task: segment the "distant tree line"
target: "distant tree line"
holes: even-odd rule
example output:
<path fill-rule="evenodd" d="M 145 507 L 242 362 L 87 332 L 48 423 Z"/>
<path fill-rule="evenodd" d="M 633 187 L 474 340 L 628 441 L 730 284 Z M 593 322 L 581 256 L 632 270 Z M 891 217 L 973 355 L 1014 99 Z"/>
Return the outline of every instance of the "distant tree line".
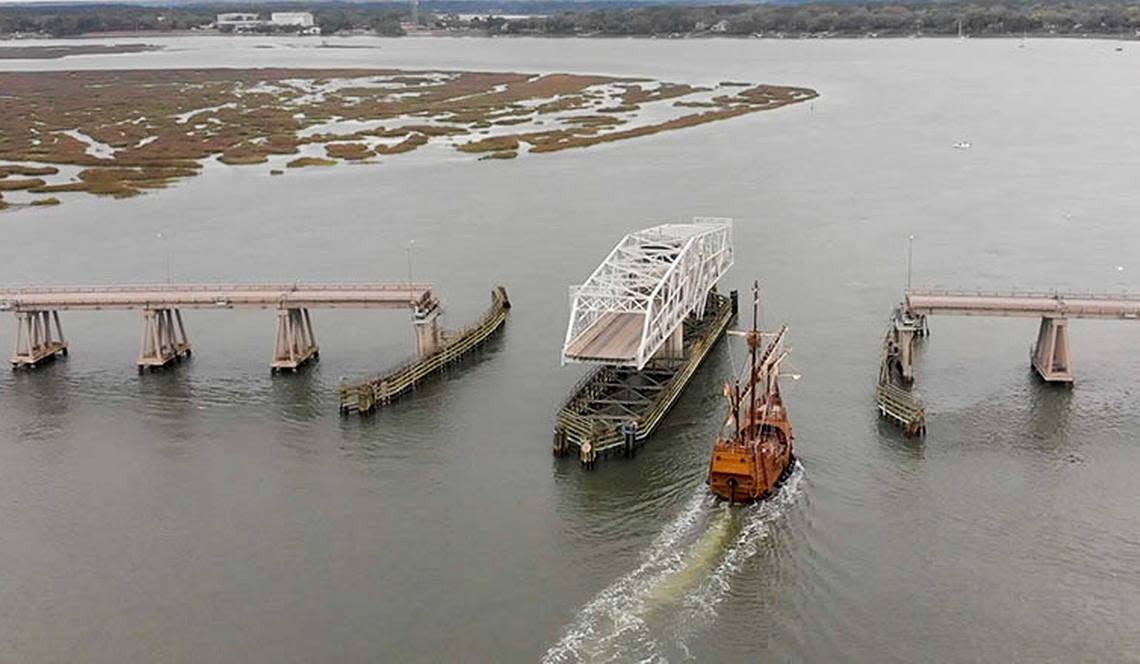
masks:
<path fill-rule="evenodd" d="M 59 37 L 74 36 L 87 33 L 145 31 L 179 31 L 205 27 L 213 23 L 217 14 L 238 11 L 249 11 L 267 16 L 274 11 L 310 11 L 324 35 L 350 30 L 370 31 L 389 36 L 402 35 L 401 20 L 411 20 L 407 2 L 367 4 L 335 3 L 300 5 L 294 3 L 257 5 L 251 10 L 230 5 L 180 5 L 172 7 L 154 7 L 135 5 L 27 5 L 0 6 L 0 34 L 43 34 Z M 260 32 L 295 31 L 295 28 L 283 28 L 276 26 L 262 26 L 250 30 Z M 425 13 L 425 19 L 431 19 L 430 13 Z"/>
<path fill-rule="evenodd" d="M 875 34 L 885 36 L 914 35 L 952 35 L 961 30 L 970 35 L 1057 34 L 1135 35 L 1140 26 L 1140 4 L 1133 1 L 1114 3 L 998 3 L 984 2 L 962 3 L 815 3 L 794 5 L 658 6 L 618 10 L 597 10 L 582 12 L 565 12 L 549 16 L 510 20 L 504 30 L 509 33 L 562 35 L 585 34 L 610 35 L 684 35 L 696 33 L 743 35 L 780 33 L 789 36 L 846 36 Z"/>
<path fill-rule="evenodd" d="M 504 7 L 503 3 L 486 0 L 427 0 L 421 3 L 420 23 L 429 27 L 499 34 L 650 36 L 703 34 L 812 36 L 905 35 L 952 35 L 960 28 L 971 36 L 1033 34 L 1136 36 L 1140 26 L 1140 4 L 1137 0 L 1073 2 L 911 2 L 709 5 L 700 3 L 651 5 L 625 0 L 580 3 L 561 0 L 517 0 L 509 6 L 511 14 L 542 14 L 530 18 L 506 19 L 489 10 Z M 22 33 L 62 37 L 97 32 L 173 31 L 204 27 L 214 22 L 216 14 L 235 11 L 235 5 L 193 4 L 158 7 L 105 4 L 63 5 L 59 4 L 0 6 L 0 35 Z M 336 3 L 309 4 L 291 2 L 256 5 L 256 11 L 311 11 L 324 35 L 357 30 L 395 37 L 404 33 L 402 25 L 411 19 L 408 2 Z M 471 20 L 459 18 L 458 12 L 484 14 Z"/>

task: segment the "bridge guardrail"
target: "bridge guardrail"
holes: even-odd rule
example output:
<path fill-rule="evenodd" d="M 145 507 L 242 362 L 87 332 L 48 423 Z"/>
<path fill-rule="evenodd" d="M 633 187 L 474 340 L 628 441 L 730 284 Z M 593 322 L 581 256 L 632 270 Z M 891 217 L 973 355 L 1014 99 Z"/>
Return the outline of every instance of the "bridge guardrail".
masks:
<path fill-rule="evenodd" d="M 1030 298 L 1056 300 L 1074 299 L 1091 300 L 1133 300 L 1140 301 L 1140 292 L 1130 291 L 1113 292 L 1103 291 L 1065 291 L 1061 290 L 1047 291 L 1021 290 L 982 290 L 939 288 L 913 288 L 905 291 L 905 295 L 928 296 L 1008 298 Z"/>
<path fill-rule="evenodd" d="M 157 284 L 90 286 L 0 286 L 1 296 L 73 293 L 96 294 L 101 293 L 148 292 L 211 292 L 223 290 L 266 292 L 319 291 L 343 291 L 347 292 L 366 290 L 376 291 L 433 290 L 433 284 L 420 282 L 390 283 L 295 283 L 253 283 L 249 284 L 231 283 L 205 284 Z"/>

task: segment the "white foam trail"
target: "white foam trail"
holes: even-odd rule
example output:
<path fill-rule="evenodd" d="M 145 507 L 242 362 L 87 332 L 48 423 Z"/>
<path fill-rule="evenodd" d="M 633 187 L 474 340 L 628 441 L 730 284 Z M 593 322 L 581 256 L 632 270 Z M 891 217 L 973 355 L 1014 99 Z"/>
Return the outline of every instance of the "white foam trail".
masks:
<path fill-rule="evenodd" d="M 737 536 L 721 558 L 719 564 L 698 587 L 683 600 L 683 608 L 675 618 L 672 633 L 675 646 L 687 653 L 687 640 L 700 630 L 712 623 L 716 616 L 716 606 L 723 601 L 729 590 L 731 578 L 743 568 L 746 561 L 759 553 L 761 543 L 770 535 L 770 525 L 785 514 L 802 496 L 803 467 L 797 462 L 779 492 L 769 500 L 745 507 L 743 524 Z"/>
<path fill-rule="evenodd" d="M 643 631 L 644 621 L 641 615 L 644 595 L 653 587 L 653 581 L 679 568 L 682 558 L 676 549 L 676 544 L 694 530 L 700 518 L 715 501 L 703 488 L 691 497 L 679 514 L 658 535 L 647 550 L 639 566 L 604 589 L 580 611 L 577 618 L 558 642 L 547 651 L 541 661 L 550 663 L 580 661 L 605 661 L 605 651 L 627 633 Z M 632 652 L 627 651 L 626 658 L 630 657 Z"/>
<path fill-rule="evenodd" d="M 629 661 L 665 661 L 647 619 L 671 608 L 680 600 L 679 613 L 668 621 L 674 626 L 668 630 L 671 644 L 687 655 L 687 638 L 715 618 L 715 607 L 725 597 L 731 576 L 759 550 L 759 542 L 768 536 L 767 523 L 782 514 L 800 495 L 802 467 L 797 465 L 777 495 L 761 504 L 736 509 L 717 502 L 702 486 L 679 513 L 652 542 L 639 566 L 604 589 L 582 609 L 559 641 L 548 650 L 542 659 L 543 663 Z M 683 540 L 696 538 L 689 547 L 678 546 Z"/>

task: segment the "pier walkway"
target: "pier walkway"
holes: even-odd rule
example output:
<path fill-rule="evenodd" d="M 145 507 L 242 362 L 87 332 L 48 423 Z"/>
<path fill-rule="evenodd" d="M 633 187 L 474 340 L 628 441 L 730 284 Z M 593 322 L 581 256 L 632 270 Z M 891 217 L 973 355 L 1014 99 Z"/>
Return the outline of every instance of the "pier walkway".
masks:
<path fill-rule="evenodd" d="M 66 355 L 69 349 L 60 324 L 59 311 L 142 310 L 143 326 L 138 369 L 163 367 L 192 354 L 181 312 L 185 309 L 275 309 L 277 313 L 276 339 L 271 367 L 274 371 L 293 370 L 320 355 L 309 311 L 313 309 L 411 309 L 419 357 L 433 353 L 440 346 L 439 304 L 430 283 L 398 283 L 246 284 L 182 284 L 28 287 L 0 287 L 0 311 L 13 311 L 17 319 L 17 332 L 11 362 L 14 368 L 31 368 L 58 355 Z"/>

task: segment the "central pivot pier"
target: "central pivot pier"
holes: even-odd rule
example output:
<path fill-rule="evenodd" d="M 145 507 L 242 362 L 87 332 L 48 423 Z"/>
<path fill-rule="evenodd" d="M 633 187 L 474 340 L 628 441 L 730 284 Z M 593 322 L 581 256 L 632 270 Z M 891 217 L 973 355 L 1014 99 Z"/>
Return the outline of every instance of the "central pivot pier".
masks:
<path fill-rule="evenodd" d="M 583 285 L 570 288 L 571 314 L 561 358 L 563 363 L 580 362 L 598 365 L 577 384 L 558 412 L 554 432 L 554 455 L 563 456 L 575 448 L 583 465 L 590 468 L 598 458 L 620 450 L 624 456 L 632 456 L 638 444 L 652 433 L 736 314 L 736 292 L 727 297 L 716 293 L 716 284 L 733 264 L 732 221 L 724 218 L 694 218 L 692 223 L 660 225 L 625 236 Z"/>

